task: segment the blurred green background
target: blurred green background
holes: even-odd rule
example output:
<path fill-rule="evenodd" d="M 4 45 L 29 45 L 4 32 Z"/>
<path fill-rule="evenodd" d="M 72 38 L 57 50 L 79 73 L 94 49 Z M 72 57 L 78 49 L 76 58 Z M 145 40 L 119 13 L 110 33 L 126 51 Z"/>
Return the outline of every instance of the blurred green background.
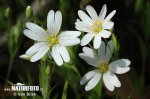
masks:
<path fill-rule="evenodd" d="M 6 77 L 9 70 L 9 65 L 11 65 L 9 81 L 13 83 L 22 82 L 31 85 L 39 85 L 39 62 L 33 63 L 20 59 L 19 56 L 25 52 L 34 42 L 24 36 L 22 31 L 25 29 L 25 24 L 28 20 L 36 23 L 40 25 L 46 29 L 46 20 L 48 11 L 52 9 L 61 11 L 63 15 L 63 19 L 62 26 L 61 30 L 75 30 L 75 26 L 74 23 L 78 17 L 77 12 L 80 9 L 85 10 L 85 6 L 89 4 L 93 6 L 99 14 L 103 4 L 107 4 L 107 16 L 112 10 L 116 9 L 117 11 L 116 15 L 112 19 L 115 23 L 114 29 L 114 33 L 116 36 L 120 45 L 119 58 L 127 58 L 131 60 L 131 70 L 126 74 L 118 76 L 122 84 L 122 87 L 117 89 L 112 94 L 103 88 L 103 92 L 102 97 L 104 99 L 150 99 L 150 62 L 150 0 L 0 0 L 0 98 L 4 95 L 9 96 L 5 99 L 11 98 L 18 99 L 22 97 L 11 97 L 11 93 L 3 92 Z M 51 79 L 51 83 L 52 89 L 50 96 L 53 99 L 60 99 L 63 91 L 65 80 L 68 80 L 68 90 L 66 94 L 68 99 L 99 99 L 98 87 L 92 91 L 86 92 L 84 90 L 84 86 L 80 86 L 79 82 L 81 78 L 85 73 L 91 69 L 91 66 L 89 66 L 78 57 L 78 53 L 81 52 L 82 47 L 77 46 L 69 48 L 72 61 L 63 67 L 59 67 L 55 66 L 55 69 Z M 33 15 L 30 19 L 25 16 L 25 10 L 29 4 L 32 8 L 33 12 Z M 41 96 L 40 91 L 37 95 Z"/>

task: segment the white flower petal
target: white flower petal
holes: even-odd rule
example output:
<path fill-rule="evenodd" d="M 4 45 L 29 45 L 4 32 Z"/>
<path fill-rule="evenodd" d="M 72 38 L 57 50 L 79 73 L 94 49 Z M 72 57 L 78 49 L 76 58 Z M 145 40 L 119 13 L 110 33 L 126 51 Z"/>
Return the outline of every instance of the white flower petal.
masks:
<path fill-rule="evenodd" d="M 101 43 L 101 37 L 102 36 L 98 35 L 94 37 L 94 41 L 93 44 L 95 49 L 98 49 L 100 47 Z"/>
<path fill-rule="evenodd" d="M 27 28 L 32 31 L 36 33 L 35 34 L 43 36 L 47 36 L 48 34 L 45 30 L 36 24 L 29 22 L 27 22 L 26 25 Z"/>
<path fill-rule="evenodd" d="M 114 22 L 106 22 L 102 24 L 102 28 L 105 29 L 109 29 L 113 28 L 114 24 Z"/>
<path fill-rule="evenodd" d="M 104 22 L 106 22 L 110 21 L 113 16 L 115 15 L 116 11 L 117 10 L 113 10 L 104 20 Z"/>
<path fill-rule="evenodd" d="M 76 24 L 75 25 L 78 27 L 91 28 L 91 25 L 90 25 L 83 21 L 78 21 L 74 23 Z"/>
<path fill-rule="evenodd" d="M 102 30 L 100 33 L 101 37 L 105 38 L 109 38 L 111 34 L 112 33 L 106 30 Z"/>
<path fill-rule="evenodd" d="M 87 63 L 92 66 L 97 67 L 99 64 L 98 65 L 99 61 L 91 56 L 88 55 L 84 53 L 80 53 L 79 56 L 81 58 Z"/>
<path fill-rule="evenodd" d="M 87 11 L 90 16 L 93 20 L 97 20 L 98 18 L 98 16 L 95 10 L 92 6 L 88 5 L 87 4 L 86 9 Z"/>
<path fill-rule="evenodd" d="M 44 45 L 46 46 L 41 47 L 35 55 L 34 54 L 30 60 L 31 62 L 35 62 L 42 58 L 48 51 L 49 50 L 49 46 L 48 45 Z"/>
<path fill-rule="evenodd" d="M 54 28 L 53 32 L 57 35 L 60 30 L 60 29 L 62 22 L 62 15 L 60 11 L 57 11 L 55 14 L 55 21 L 53 25 L 53 30 Z"/>
<path fill-rule="evenodd" d="M 130 67 L 128 67 L 130 64 L 131 63 L 130 60 L 126 59 L 119 59 L 109 64 L 110 68 L 111 71 L 117 74 L 122 74 L 128 72 L 130 69 Z"/>
<path fill-rule="evenodd" d="M 67 50 L 63 45 L 59 44 L 56 46 L 58 51 L 62 57 L 65 62 L 69 62 L 70 61 L 70 57 L 68 51 Z"/>
<path fill-rule="evenodd" d="M 80 81 L 80 85 L 83 85 L 87 83 L 97 72 L 96 71 L 98 70 L 93 70 L 89 72 L 84 75 Z"/>
<path fill-rule="evenodd" d="M 107 9 L 107 8 L 106 4 L 104 4 L 101 10 L 99 15 L 99 19 L 103 21 L 106 15 Z"/>
<path fill-rule="evenodd" d="M 81 46 L 85 46 L 86 45 L 91 41 L 94 36 L 95 35 L 91 33 L 87 33 L 86 36 L 85 34 L 81 41 Z"/>
<path fill-rule="evenodd" d="M 80 20 L 80 19 L 76 19 L 77 22 L 82 20 Z"/>
<path fill-rule="evenodd" d="M 91 32 L 89 33 L 93 32 L 91 30 L 91 28 L 88 28 L 84 26 L 75 26 L 76 29 L 83 32 Z"/>
<path fill-rule="evenodd" d="M 52 52 L 51 55 L 53 56 L 54 60 L 58 66 L 61 66 L 63 63 L 63 61 L 56 47 L 57 46 L 53 46 L 52 48 Z"/>
<path fill-rule="evenodd" d="M 116 87 L 120 87 L 121 85 L 121 84 L 117 77 L 114 73 L 109 74 L 111 75 L 111 79 L 110 79 L 114 86 Z"/>
<path fill-rule="evenodd" d="M 111 80 L 111 76 L 109 71 L 103 74 L 103 80 L 106 87 L 109 91 L 113 91 L 114 90 L 114 86 L 112 82 L 109 80 Z"/>
<path fill-rule="evenodd" d="M 60 32 L 62 33 L 58 35 L 58 38 L 66 39 L 75 38 L 81 35 L 81 32 L 79 31 L 63 31 L 65 32 Z"/>
<path fill-rule="evenodd" d="M 54 16 L 55 14 L 53 10 L 50 10 L 47 16 L 47 23 L 48 33 L 50 33 L 50 34 L 55 32 L 52 31 L 54 31 L 53 27 L 54 23 Z"/>
<path fill-rule="evenodd" d="M 40 33 L 37 33 L 27 29 L 26 29 L 23 31 L 24 35 L 33 40 L 38 41 L 47 41 L 48 37 L 48 34 L 42 33 L 44 34 Z"/>
<path fill-rule="evenodd" d="M 24 54 L 20 56 L 19 57 L 26 60 L 30 60 L 31 56 L 29 55 Z"/>
<path fill-rule="evenodd" d="M 95 71 L 97 72 L 93 77 L 87 84 L 85 87 L 85 90 L 88 91 L 94 88 L 98 83 L 100 81 L 101 75 L 99 72 L 100 71 Z"/>
<path fill-rule="evenodd" d="M 41 47 L 46 46 L 49 44 L 46 42 L 39 42 L 37 43 L 32 46 L 26 51 L 26 55 L 30 55 L 31 56 L 35 54 Z"/>
<path fill-rule="evenodd" d="M 59 43 L 65 46 L 69 46 L 76 45 L 80 43 L 80 39 L 78 38 L 68 38 L 70 39 L 63 38 L 59 38 Z"/>
<path fill-rule="evenodd" d="M 108 61 L 109 61 L 112 55 L 114 50 L 114 46 L 112 40 L 110 40 L 107 45 L 106 52 L 106 56 Z"/>
<path fill-rule="evenodd" d="M 102 41 L 100 46 L 98 50 L 98 54 L 99 58 L 103 58 L 105 55 L 106 47 L 104 42 Z"/>
<path fill-rule="evenodd" d="M 98 57 L 96 52 L 92 49 L 88 47 L 83 47 L 83 52 L 88 56 L 92 58 L 97 59 Z"/>
<path fill-rule="evenodd" d="M 92 20 L 86 13 L 81 10 L 79 10 L 78 13 L 78 15 L 82 21 L 86 22 L 91 25 L 92 24 Z"/>

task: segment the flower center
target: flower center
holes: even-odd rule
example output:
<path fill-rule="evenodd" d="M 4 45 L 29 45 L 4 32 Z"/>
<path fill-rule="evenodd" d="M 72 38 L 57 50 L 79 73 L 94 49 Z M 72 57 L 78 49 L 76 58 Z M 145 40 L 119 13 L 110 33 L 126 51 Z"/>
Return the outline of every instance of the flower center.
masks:
<path fill-rule="evenodd" d="M 54 35 L 53 35 L 49 37 L 48 40 L 51 45 L 54 45 L 58 43 L 58 38 Z"/>
<path fill-rule="evenodd" d="M 98 67 L 100 72 L 103 73 L 107 72 L 109 70 L 108 65 L 107 63 L 101 63 Z"/>
<path fill-rule="evenodd" d="M 92 32 L 95 32 L 93 33 L 98 34 L 101 30 L 102 32 L 102 21 L 96 20 L 95 20 L 92 25 L 92 29 L 91 27 Z"/>

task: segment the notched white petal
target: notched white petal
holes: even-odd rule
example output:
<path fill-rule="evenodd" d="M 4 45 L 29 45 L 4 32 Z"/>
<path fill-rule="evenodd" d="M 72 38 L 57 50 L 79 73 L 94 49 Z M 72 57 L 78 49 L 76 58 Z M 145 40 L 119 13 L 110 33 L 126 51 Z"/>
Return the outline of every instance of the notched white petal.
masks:
<path fill-rule="evenodd" d="M 41 47 L 48 45 L 48 43 L 46 42 L 41 42 L 37 43 L 32 46 L 26 51 L 26 55 L 30 55 L 31 56 L 35 54 Z"/>
<path fill-rule="evenodd" d="M 99 36 L 96 36 L 95 35 L 93 44 L 95 49 L 98 49 L 100 47 L 101 43 L 101 36 L 97 35 Z"/>
<path fill-rule="evenodd" d="M 53 10 L 50 10 L 47 16 L 47 25 L 48 31 L 50 34 L 53 33 L 54 29 L 53 30 L 54 18 L 55 14 Z"/>
<path fill-rule="evenodd" d="M 57 35 L 60 30 L 62 22 L 62 15 L 60 11 L 56 11 L 55 16 L 55 20 L 53 26 L 53 30 L 54 28 L 53 32 Z"/>
<path fill-rule="evenodd" d="M 131 63 L 130 60 L 126 59 L 121 59 L 117 60 L 109 64 L 111 71 L 117 74 L 122 74 L 128 72 L 130 69 L 130 67 L 128 67 L 130 64 Z"/>
<path fill-rule="evenodd" d="M 32 31 L 39 34 L 40 35 L 47 35 L 45 36 L 49 35 L 47 33 L 43 28 L 36 24 L 35 23 L 27 22 L 26 25 L 27 28 Z"/>
<path fill-rule="evenodd" d="M 81 46 L 85 46 L 86 45 L 91 41 L 94 36 L 92 33 L 90 33 L 86 34 L 82 39 L 81 42 Z"/>
<path fill-rule="evenodd" d="M 79 10 L 78 13 L 78 15 L 82 21 L 89 23 L 87 24 L 92 24 L 92 20 L 86 13 L 81 10 Z"/>
<path fill-rule="evenodd" d="M 80 53 L 79 56 L 81 58 L 87 63 L 92 66 L 97 67 L 99 62 L 99 61 L 91 56 L 87 55 L 84 53 Z"/>
<path fill-rule="evenodd" d="M 102 30 L 100 33 L 101 37 L 105 38 L 109 38 L 111 34 L 111 32 L 106 30 Z"/>
<path fill-rule="evenodd" d="M 106 49 L 106 47 L 104 41 L 102 41 L 100 46 L 98 50 L 98 55 L 101 60 L 105 55 Z"/>
<path fill-rule="evenodd" d="M 78 38 L 77 37 L 81 35 L 81 32 L 79 31 L 62 31 L 64 32 L 60 32 L 62 33 L 58 35 L 58 38 L 63 39 Z"/>
<path fill-rule="evenodd" d="M 114 22 L 103 22 L 102 27 L 104 29 L 108 29 L 108 30 L 113 28 L 114 24 Z"/>
<path fill-rule="evenodd" d="M 70 61 L 70 57 L 68 52 L 66 48 L 62 45 L 60 45 L 60 44 L 56 46 L 58 51 L 65 62 L 69 62 Z"/>
<path fill-rule="evenodd" d="M 80 84 L 83 85 L 87 83 L 96 73 L 96 70 L 93 70 L 89 72 L 84 75 L 80 81 Z"/>
<path fill-rule="evenodd" d="M 24 35 L 33 40 L 38 41 L 47 41 L 48 37 L 48 35 L 46 35 L 43 33 L 44 34 L 40 33 L 36 33 L 30 30 L 26 29 L 23 31 Z"/>
<path fill-rule="evenodd" d="M 85 87 L 85 90 L 88 91 L 94 88 L 98 83 L 100 81 L 101 75 L 98 70 L 97 72 L 96 70 L 96 73 L 93 77 L 87 84 Z"/>
<path fill-rule="evenodd" d="M 111 79 L 110 79 L 114 86 L 117 87 L 121 87 L 121 84 L 119 80 L 115 74 L 111 73 L 110 76 L 111 74 Z"/>
<path fill-rule="evenodd" d="M 87 5 L 86 8 L 87 11 L 90 16 L 93 20 L 97 20 L 98 18 L 98 16 L 95 10 L 91 5 Z"/>
<path fill-rule="evenodd" d="M 103 80 L 106 87 L 109 91 L 113 91 L 114 90 L 114 86 L 112 82 L 111 81 L 110 82 L 111 78 L 110 72 L 107 72 L 103 74 Z"/>
<path fill-rule="evenodd" d="M 71 46 L 76 45 L 80 43 L 80 39 L 78 38 L 72 38 L 68 39 L 60 38 L 59 41 L 59 43 L 65 46 Z"/>
<path fill-rule="evenodd" d="M 99 19 L 103 21 L 106 15 L 107 9 L 107 8 L 106 4 L 104 4 L 101 10 L 99 15 Z"/>
<path fill-rule="evenodd" d="M 92 58 L 97 59 L 98 57 L 96 52 L 94 52 L 96 51 L 88 47 L 83 47 L 83 53 L 84 53 L 88 56 Z"/>
<path fill-rule="evenodd" d="M 52 55 L 54 60 L 58 66 L 61 66 L 63 63 L 63 61 L 60 55 L 58 50 L 57 50 L 56 46 L 54 46 L 52 47 L 52 51 L 51 55 Z"/>
<path fill-rule="evenodd" d="M 41 47 L 35 55 L 34 54 L 30 60 L 31 62 L 35 62 L 42 58 L 48 51 L 49 50 L 49 46 L 48 45 L 44 45 L 46 46 Z"/>
<path fill-rule="evenodd" d="M 110 21 L 113 16 L 115 15 L 116 11 L 117 10 L 113 10 L 104 20 L 106 22 Z"/>

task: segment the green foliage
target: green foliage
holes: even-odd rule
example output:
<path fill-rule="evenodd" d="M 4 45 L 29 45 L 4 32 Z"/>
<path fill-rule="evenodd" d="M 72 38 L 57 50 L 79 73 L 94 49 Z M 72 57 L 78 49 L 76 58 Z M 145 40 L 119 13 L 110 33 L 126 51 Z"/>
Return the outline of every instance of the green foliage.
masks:
<path fill-rule="evenodd" d="M 86 72 L 88 69 L 85 67 L 78 67 L 80 66 L 78 54 L 81 50 L 82 47 L 78 46 L 68 47 L 67 49 L 69 52 L 71 59 L 70 63 L 65 63 L 60 67 L 55 67 L 55 63 L 51 60 L 47 60 L 49 56 L 45 55 L 41 60 L 39 72 L 39 86 L 44 89 L 41 92 L 41 96 L 37 95 L 36 97 L 32 97 L 32 99 L 50 99 L 48 98 L 57 99 L 61 98 L 64 99 L 71 98 L 66 95 L 71 93 L 75 94 L 75 98 L 78 99 L 84 98 L 87 99 L 101 99 L 106 94 L 102 94 L 103 81 L 101 80 L 95 88 L 89 92 L 85 92 L 83 88 L 79 84 L 81 77 L 79 71 Z M 145 76 L 144 76 L 147 72 L 145 71 L 146 65 L 148 69 L 149 62 L 148 64 L 149 60 L 150 52 L 149 54 L 150 47 L 149 43 L 150 39 L 150 2 L 142 0 L 135 0 L 133 9 L 128 9 L 133 11 L 133 15 L 135 19 L 128 18 L 130 25 L 127 25 L 127 33 L 122 35 L 126 35 L 130 33 L 133 34 L 133 38 L 128 42 L 138 43 L 138 48 L 135 43 L 135 45 L 128 46 L 133 48 L 135 47 L 133 54 L 139 54 L 139 64 L 133 63 L 136 66 L 131 66 L 132 70 L 129 75 L 132 80 L 133 85 L 135 90 L 141 95 L 146 86 L 145 85 Z M 15 56 L 16 56 L 19 49 L 22 39 L 22 32 L 24 27 L 25 21 L 30 21 L 38 24 L 43 27 L 46 27 L 46 16 L 43 15 L 43 17 L 33 16 L 33 12 L 30 6 L 27 5 L 36 1 L 36 0 L 27 1 L 25 0 L 16 1 L 16 0 L 11 2 L 7 4 L 5 0 L 1 0 L 0 3 L 5 6 L 0 6 L 0 24 L 1 34 L 6 33 L 8 37 L 7 41 L 10 59 L 9 66 L 8 75 L 10 75 L 11 68 L 15 60 Z M 74 20 L 75 22 L 77 12 L 74 10 L 78 8 L 85 10 L 85 6 L 90 3 L 94 5 L 96 1 L 88 0 L 81 0 L 80 3 L 76 1 L 66 0 L 56 0 L 59 5 L 58 9 L 62 12 L 63 16 L 63 29 L 66 28 L 74 27 Z M 52 74 L 54 73 L 58 74 L 64 84 L 63 92 L 61 94 L 58 90 L 52 98 L 51 94 L 54 90 L 59 84 L 58 83 L 51 86 L 51 81 L 53 76 L 58 77 Z M 122 46 L 120 46 L 120 43 L 117 37 L 120 37 L 120 34 L 116 36 L 116 34 L 112 33 L 111 39 L 112 39 L 114 46 L 114 55 L 112 61 L 118 59 L 120 55 L 119 49 L 125 48 Z M 25 82 L 24 76 L 18 78 L 23 82 L 24 82 L 30 85 L 34 84 L 35 79 L 31 77 L 30 72 L 32 71 L 28 71 L 28 75 L 24 75 L 29 79 Z M 140 65 L 140 73 L 135 70 L 137 69 L 136 65 Z M 6 78 L 6 82 L 11 85 L 13 85 L 13 83 L 7 79 L 9 76 Z M 20 97 L 23 99 L 31 99 L 28 97 Z M 39 0 L 40 4 L 42 5 L 43 0 Z M 123 52 L 123 54 L 128 55 L 128 50 L 127 52 Z M 131 55 L 129 58 L 132 56 L 134 61 L 136 57 Z M 117 26 L 117 24 L 115 28 L 124 27 L 122 26 Z M 17 7 L 12 8 L 13 3 Z M 141 53 L 139 53 L 135 49 L 139 49 Z M 25 12 L 26 17 L 22 16 Z M 131 96 L 128 96 L 128 99 L 131 99 Z M 75 7 L 71 5 L 74 3 Z M 68 89 L 73 90 L 69 92 Z M 123 22 L 124 25 L 127 22 Z M 114 98 L 118 99 L 118 96 Z M 115 18 L 118 20 L 120 18 Z M 113 28 L 111 31 L 113 32 Z M 55 0 L 51 0 L 54 1 L 55 3 Z M 129 1 L 124 0 L 127 2 Z M 47 8 L 50 9 L 50 7 Z"/>
<path fill-rule="evenodd" d="M 48 99 L 50 95 L 51 88 L 50 84 L 51 80 L 51 66 L 46 63 L 45 61 L 41 61 L 40 70 L 39 76 L 39 80 L 40 88 L 42 88 L 41 92 L 43 97 L 43 99 Z"/>
<path fill-rule="evenodd" d="M 10 26 L 10 31 L 7 32 L 9 32 L 8 35 L 8 45 L 10 54 L 12 55 L 16 53 L 18 49 L 20 42 L 20 38 L 22 30 L 22 25 L 20 20 L 18 20 L 17 24 L 11 27 Z"/>
<path fill-rule="evenodd" d="M 68 85 L 68 81 L 65 81 L 64 88 L 62 94 L 62 98 L 60 99 L 67 99 L 67 93 Z"/>
<path fill-rule="evenodd" d="M 142 10 L 143 2 L 145 0 L 135 0 L 135 10 L 136 12 L 140 12 Z"/>
<path fill-rule="evenodd" d="M 5 16 L 7 19 L 10 15 L 10 8 L 8 7 L 5 11 Z"/>

